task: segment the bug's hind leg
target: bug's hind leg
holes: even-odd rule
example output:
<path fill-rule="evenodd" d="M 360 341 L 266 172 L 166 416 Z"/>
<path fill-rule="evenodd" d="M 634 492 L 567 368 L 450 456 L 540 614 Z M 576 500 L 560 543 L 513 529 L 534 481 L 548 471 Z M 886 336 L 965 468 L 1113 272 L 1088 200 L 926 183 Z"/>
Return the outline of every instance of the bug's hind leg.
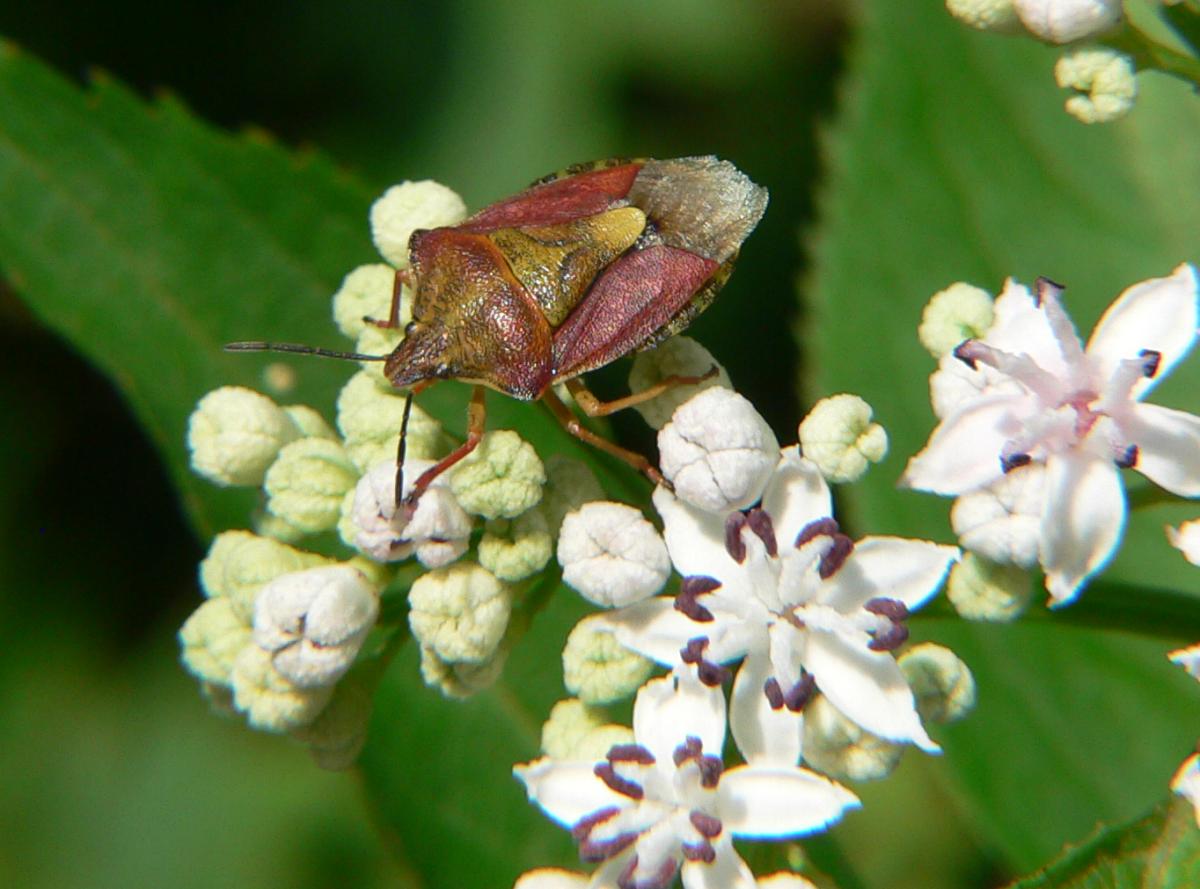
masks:
<path fill-rule="evenodd" d="M 713 378 L 720 372 L 715 364 L 709 371 L 702 375 L 696 376 L 671 375 L 644 390 L 612 401 L 602 401 L 596 396 L 577 378 L 566 382 L 566 387 L 582 410 L 590 417 L 606 416 L 623 409 L 643 403 L 673 388 L 683 385 L 695 385 Z"/>
<path fill-rule="evenodd" d="M 467 437 L 463 444 L 458 447 L 420 475 L 403 501 L 403 506 L 406 522 L 412 518 L 420 498 L 436 478 L 467 456 L 477 447 L 483 436 L 486 420 L 485 390 L 483 386 L 475 386 L 468 409 L 467 428 Z M 397 497 L 398 503 L 403 485 L 402 465 L 402 455 L 397 468 Z"/>
<path fill-rule="evenodd" d="M 554 416 L 569 433 L 582 441 L 624 461 L 642 473 L 656 485 L 660 485 L 673 490 L 671 485 L 648 459 L 642 455 L 618 445 L 584 427 L 579 420 L 557 396 L 552 389 L 547 389 L 542 398 Z"/>

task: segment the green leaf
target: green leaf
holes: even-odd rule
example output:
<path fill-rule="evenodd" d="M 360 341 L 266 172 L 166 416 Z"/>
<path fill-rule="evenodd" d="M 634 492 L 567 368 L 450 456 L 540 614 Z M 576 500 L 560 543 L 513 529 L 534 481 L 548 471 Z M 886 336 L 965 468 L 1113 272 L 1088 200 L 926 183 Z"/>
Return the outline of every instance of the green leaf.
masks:
<path fill-rule="evenodd" d="M 1180 197 L 1200 193 L 1200 105 L 1183 85 L 1154 75 L 1141 77 L 1142 94 L 1131 117 L 1115 125 L 1087 127 L 1066 115 L 1052 77 L 1055 51 L 1027 40 L 974 32 L 953 21 L 940 5 L 875 1 L 869 5 L 850 65 L 843 116 L 827 143 L 833 176 L 823 200 L 824 222 L 813 239 L 814 268 L 806 289 L 803 392 L 810 398 L 848 390 L 866 397 L 891 436 L 891 456 L 862 482 L 843 492 L 843 516 L 863 533 L 901 533 L 950 541 L 949 500 L 895 489 L 906 459 L 922 447 L 934 425 L 926 381 L 935 365 L 914 336 L 923 305 L 934 292 L 961 279 L 997 292 L 1008 274 L 1030 283 L 1039 274 L 1067 284 L 1067 305 L 1084 335 L 1109 301 L 1130 283 L 1169 273 L 1179 262 L 1200 260 L 1200 202 Z M 1194 738 L 1194 726 L 1180 716 L 1196 705 L 1194 684 L 1164 659 L 1169 644 L 1071 628 L 1069 608 L 1045 623 L 1004 628 L 928 621 L 921 631 L 953 647 L 975 671 L 979 686 L 979 708 L 963 723 L 944 730 L 945 766 L 984 847 L 997 849 L 1018 872 L 1031 869 L 1099 820 L 1124 821 L 1151 806 Z M 1153 587 L 1200 591 L 1200 575 L 1167 546 L 1161 527 L 1200 510 L 1165 506 L 1136 514 L 1110 577 Z M 1196 411 L 1200 365 L 1194 359 L 1154 392 L 1153 401 Z"/>
<path fill-rule="evenodd" d="M 38 316 L 105 371 L 122 391 L 161 452 L 200 533 L 247 524 L 251 492 L 218 490 L 190 475 L 184 444 L 186 418 L 202 393 L 224 384 L 260 386 L 259 373 L 274 358 L 224 354 L 223 342 L 257 337 L 337 346 L 328 299 L 343 274 L 362 262 L 377 261 L 368 235 L 367 210 L 376 190 L 353 179 L 318 154 L 285 152 L 260 133 L 233 137 L 196 120 L 175 100 L 163 97 L 150 106 L 127 89 L 98 74 L 85 92 L 6 42 L 0 45 L 0 269 Z M 512 763 L 536 757 L 538 727 L 561 688 L 557 653 L 581 609 L 578 598 L 566 592 L 537 624 L 536 642 L 514 653 L 505 685 L 467 704 L 444 701 L 421 684 L 411 651 L 391 667 L 377 704 L 374 734 L 364 760 L 368 788 L 403 851 L 420 865 L 425 886 L 498 885 L 532 862 L 563 859 L 568 839 L 524 802 L 520 786 L 508 778 Z M 607 485 L 644 494 L 649 486 L 567 435 L 542 408 L 489 395 L 489 428 L 515 427 L 544 454 L 565 451 L 596 464 Z M 330 416 L 336 391 L 357 367 L 291 359 L 298 381 L 285 400 L 311 404 Z M 453 430 L 463 431 L 468 390 L 446 383 L 421 396 L 420 402 Z"/>
<path fill-rule="evenodd" d="M 1014 883 L 1010 889 L 1144 889 L 1149 886 L 1167 889 L 1187 889 L 1200 883 L 1200 836 L 1192 806 L 1177 800 L 1161 805 L 1145 818 L 1123 827 L 1101 828 L 1080 845 L 1068 848 L 1060 857 L 1038 873 Z"/>

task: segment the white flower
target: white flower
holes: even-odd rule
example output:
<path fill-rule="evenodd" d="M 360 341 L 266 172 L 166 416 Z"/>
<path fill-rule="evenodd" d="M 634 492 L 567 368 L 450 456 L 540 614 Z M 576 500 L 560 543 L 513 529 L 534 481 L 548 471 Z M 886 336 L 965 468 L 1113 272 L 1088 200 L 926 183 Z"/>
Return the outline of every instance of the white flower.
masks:
<path fill-rule="evenodd" d="M 679 596 L 654 598 L 603 616 L 623 644 L 661 663 L 698 662 L 707 681 L 720 681 L 718 664 L 744 657 L 733 688 L 731 728 L 742 754 L 751 761 L 763 756 L 795 761 L 800 755 L 800 713 L 815 689 L 822 691 L 842 713 L 873 734 L 896 742 L 910 742 L 930 751 L 939 749 L 922 728 L 911 692 L 891 653 L 907 638 L 906 616 L 934 595 L 958 550 L 924 541 L 871 536 L 856 543 L 840 532 L 832 517 L 829 489 L 817 469 L 792 447 L 785 450 L 763 496 L 761 509 L 719 517 L 694 509 L 661 489 L 654 494 L 671 558 L 684 580 Z"/>
<path fill-rule="evenodd" d="M 1184 263 L 1170 277 L 1145 281 L 1126 290 L 1101 318 L 1085 350 L 1059 300 L 1060 287 L 1040 279 L 1037 300 L 1025 288 L 1010 282 L 996 304 L 996 322 L 983 339 L 964 342 L 953 354 L 967 369 L 952 369 L 955 358 L 945 357 L 938 373 L 969 377 L 969 387 L 934 432 L 924 450 L 910 461 L 902 482 L 912 487 L 954 496 L 992 484 L 1013 469 L 1035 462 L 1046 465 L 1045 498 L 1040 520 L 1040 558 L 1053 606 L 1071 602 L 1089 578 L 1110 560 L 1123 534 L 1126 506 L 1118 468 L 1131 466 L 1171 493 L 1191 497 L 1200 495 L 1200 417 L 1140 401 L 1193 346 L 1198 331 L 1197 272 Z"/>
<path fill-rule="evenodd" d="M 806 708 L 804 723 L 804 760 L 819 771 L 837 781 L 866 781 L 881 780 L 894 770 L 904 750 L 904 746 L 883 739 L 866 731 L 843 715 L 822 695 L 817 695 Z"/>
<path fill-rule="evenodd" d="M 403 182 L 388 189 L 370 208 L 370 222 L 374 243 L 383 257 L 395 267 L 406 267 L 409 263 L 409 240 L 415 230 L 455 225 L 466 217 L 466 207 L 461 198 L 449 188 L 431 180 Z"/>
<path fill-rule="evenodd" d="M 1195 519 L 1182 523 L 1177 529 L 1169 526 L 1165 529 L 1168 542 L 1182 553 L 1186 560 L 1195 565 L 1200 565 L 1200 519 Z"/>
<path fill-rule="evenodd" d="M 395 462 L 378 464 L 360 480 L 354 492 L 350 514 L 350 526 L 342 528 L 343 537 L 376 561 L 399 561 L 415 553 L 420 563 L 430 568 L 442 567 L 460 557 L 467 549 L 471 528 L 471 520 L 450 491 L 444 475 L 438 476 L 418 500 L 415 511 L 406 519 L 405 509 L 397 509 L 395 498 Z M 404 495 L 408 493 L 419 476 L 434 464 L 430 460 L 405 460 L 404 479 Z"/>
<path fill-rule="evenodd" d="M 1023 24 L 1036 37 L 1050 43 L 1063 44 L 1098 36 L 1110 30 L 1122 19 L 1122 0 L 1013 0 L 1014 7 Z"/>
<path fill-rule="evenodd" d="M 634 709 L 634 743 L 611 747 L 605 762 L 540 760 L 513 769 L 530 796 L 551 818 L 572 831 L 585 861 L 604 862 L 593 879 L 598 886 L 614 884 L 642 889 L 666 889 L 679 871 L 685 889 L 755 889 L 755 878 L 733 847 L 732 836 L 768 839 L 796 837 L 826 828 L 859 801 L 850 791 L 807 770 L 785 763 L 746 764 L 725 771 L 721 757 L 725 731 L 725 700 L 720 691 L 700 684 L 689 671 L 651 681 L 639 692 Z"/>
<path fill-rule="evenodd" d="M 1105 47 L 1080 50 L 1064 55 L 1056 64 L 1054 73 L 1058 86 L 1076 91 L 1065 103 L 1066 111 L 1083 123 L 1106 123 L 1120 118 L 1131 110 L 1137 96 L 1137 78 L 1133 60 L 1126 54 Z"/>
<path fill-rule="evenodd" d="M 1200 753 L 1195 753 L 1184 760 L 1171 781 L 1170 788 L 1175 793 L 1184 797 L 1192 804 L 1195 809 L 1197 825 L 1200 826 Z"/>
<path fill-rule="evenodd" d="M 1029 568 L 1037 563 L 1040 543 L 1042 518 L 1046 497 L 1046 470 L 1043 464 L 1030 464 L 1012 470 L 990 485 L 964 494 L 955 500 L 950 516 L 952 526 L 963 547 L 999 564 L 1008 564 Z"/>
<path fill-rule="evenodd" d="M 587 503 L 565 517 L 560 530 L 557 553 L 558 560 L 563 569 L 563 580 L 591 602 L 602 607 L 624 606 L 657 593 L 670 575 L 671 566 L 666 547 L 656 529 L 634 507 L 612 502 Z"/>
<path fill-rule="evenodd" d="M 266 584 L 258 597 L 255 608 L 253 637 L 256 645 L 271 654 L 274 667 L 285 678 L 301 689 L 333 685 L 351 667 L 368 632 L 374 625 L 378 612 L 378 595 L 357 570 L 346 565 L 334 565 L 284 575 Z"/>
<path fill-rule="evenodd" d="M 758 499 L 777 460 L 778 443 L 770 427 L 743 396 L 722 387 L 712 387 L 699 393 L 676 409 L 670 422 L 659 431 L 658 440 L 661 473 L 674 485 L 678 497 L 700 508 L 714 512 L 726 512 L 747 507 Z"/>

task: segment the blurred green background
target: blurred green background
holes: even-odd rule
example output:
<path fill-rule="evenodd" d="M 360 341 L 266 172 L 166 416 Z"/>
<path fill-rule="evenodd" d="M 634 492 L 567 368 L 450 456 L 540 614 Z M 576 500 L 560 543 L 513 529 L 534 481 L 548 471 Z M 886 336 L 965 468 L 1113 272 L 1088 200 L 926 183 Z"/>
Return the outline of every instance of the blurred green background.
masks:
<path fill-rule="evenodd" d="M 470 759 L 490 730 L 524 756 L 558 681 L 535 650 L 512 658 L 508 689 L 530 689 L 524 712 L 501 693 L 450 706 L 414 687 L 412 658 L 397 661 L 382 692 L 363 777 L 319 773 L 299 748 L 213 716 L 177 663 L 174 632 L 200 599 L 193 572 L 207 542 L 191 531 L 174 487 L 185 414 L 204 383 L 255 382 L 258 366 L 217 354 L 225 339 L 302 337 L 336 346 L 324 301 L 350 263 L 372 261 L 365 211 L 371 195 L 398 179 L 438 178 L 478 207 L 568 163 L 614 155 L 721 154 L 771 190 L 771 205 L 728 288 L 690 332 L 712 350 L 786 443 L 811 398 L 849 389 L 866 395 L 893 436 L 893 456 L 840 504 L 850 527 L 948 538 L 945 501 L 894 491 L 895 477 L 932 427 L 924 380 L 932 365 L 912 336 L 923 301 L 956 278 L 997 290 L 1005 275 L 1062 279 L 1083 332 L 1121 287 L 1200 257 L 1200 206 L 1177 195 L 1200 194 L 1200 113 L 1186 88 L 1149 76 L 1134 116 L 1112 127 L 1086 129 L 1062 114 L 1048 48 L 965 31 L 933 3 L 882 0 L 853 7 L 816 0 L 443 3 L 24 5 L 0 3 L 0 33 L 82 86 L 99 67 L 153 103 L 167 90 L 203 119 L 250 138 L 188 157 L 182 177 L 203 217 L 204 179 L 266 169 L 261 182 L 233 182 L 282 233 L 266 247 L 228 243 L 225 255 L 174 255 L 176 231 L 145 231 L 145 255 L 114 256 L 110 278 L 103 244 L 55 256 L 71 239 L 14 200 L 43 160 L 18 148 L 38 141 L 37 100 L 57 125 L 56 91 L 0 52 L 0 119 L 0 249 L 1 425 L 0 590 L 0 887 L 441 885 L 466 872 L 473 836 L 447 834 L 444 810 L 473 808 L 472 781 L 502 789 L 472 814 L 503 823 L 521 790 Z M 1098 589 L 1077 609 L 1003 629 L 971 627 L 941 616 L 914 622 L 914 635 L 950 643 L 977 670 L 981 707 L 967 723 L 934 731 L 948 753 L 937 760 L 909 754 L 890 780 L 857 789 L 866 806 L 810 849 L 833 870 L 844 852 L 861 882 L 841 868 L 842 888 L 992 887 L 1035 867 L 1099 823 L 1133 818 L 1163 796 L 1169 774 L 1194 741 L 1193 684 L 1161 656 L 1168 647 L 1200 638 L 1197 619 L 1158 623 L 1151 639 L 1080 629 L 1117 601 Z M 82 105 L 112 129 L 102 147 L 145 147 L 128 162 L 155 187 L 175 182 L 153 164 L 172 158 L 154 129 L 203 145 L 172 102 L 134 109 L 103 77 Z M 1115 564 L 1115 577 L 1195 593 L 1200 582 L 1161 538 L 1161 525 L 1196 513 L 1176 506 L 1150 513 Z M 136 340 L 156 306 L 112 283 L 141 263 L 175 286 L 167 296 L 194 299 L 201 335 L 183 345 Z M 329 202 L 327 242 L 312 228 L 311 267 L 270 287 L 253 276 L 298 254 L 295 220 L 273 218 L 273 190 L 291 176 Z M 124 167 L 98 154 L 95 173 L 48 137 L 47 177 L 97 217 Z M 249 501 L 185 485 L 189 515 L 207 528 L 229 523 Z M 300 365 L 303 396 L 325 409 L 344 368 Z M 176 365 L 187 399 L 155 403 L 137 384 Z M 1194 368 L 1161 388 L 1162 401 L 1196 410 Z M 571 857 L 561 830 L 525 812 L 547 854 Z M 639 449 L 652 444 L 637 418 L 614 418 L 618 435 Z M 540 629 L 561 632 L 579 605 L 556 601 Z M 242 277 L 234 247 L 270 255 Z M 619 391 L 625 366 L 599 373 L 600 391 Z M 64 215 L 55 192 L 44 201 L 46 219 Z M 441 856 L 448 873 L 412 870 Z M 329 174 L 316 148 L 346 173 Z M 81 352 L 113 369 L 101 376 Z"/>

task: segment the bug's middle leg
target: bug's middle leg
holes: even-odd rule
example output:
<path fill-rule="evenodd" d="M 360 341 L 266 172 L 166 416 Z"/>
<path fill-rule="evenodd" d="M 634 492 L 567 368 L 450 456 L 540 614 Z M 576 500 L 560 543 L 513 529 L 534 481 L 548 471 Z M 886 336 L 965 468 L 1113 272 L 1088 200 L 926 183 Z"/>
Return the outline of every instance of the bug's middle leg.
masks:
<path fill-rule="evenodd" d="M 579 406 L 588 416 L 595 417 L 606 416 L 613 413 L 645 402 L 673 388 L 683 385 L 695 385 L 713 378 L 720 372 L 715 365 L 703 375 L 695 376 L 671 375 L 644 390 L 621 398 L 609 401 L 602 401 L 577 378 L 566 381 L 565 385 Z"/>
<path fill-rule="evenodd" d="M 420 475 L 403 501 L 403 507 L 406 521 L 410 520 L 416 509 L 419 499 L 435 479 L 464 458 L 476 448 L 481 440 L 485 429 L 486 419 L 485 389 L 482 385 L 473 386 L 471 401 L 468 407 L 467 436 L 464 442 Z M 397 473 L 402 472 L 402 466 L 397 466 Z"/>
<path fill-rule="evenodd" d="M 557 396 L 552 389 L 547 389 L 542 398 L 554 416 L 570 434 L 587 443 L 626 462 L 645 475 L 656 485 L 661 485 L 669 489 L 673 487 L 646 457 L 616 444 L 584 427 L 579 420 Z"/>
<path fill-rule="evenodd" d="M 391 300 L 388 317 L 384 319 L 377 319 L 369 317 L 364 317 L 363 322 L 382 329 L 396 329 L 400 327 L 400 310 L 403 287 L 407 286 L 412 287 L 415 281 L 410 268 L 397 269 L 394 276 Z"/>

